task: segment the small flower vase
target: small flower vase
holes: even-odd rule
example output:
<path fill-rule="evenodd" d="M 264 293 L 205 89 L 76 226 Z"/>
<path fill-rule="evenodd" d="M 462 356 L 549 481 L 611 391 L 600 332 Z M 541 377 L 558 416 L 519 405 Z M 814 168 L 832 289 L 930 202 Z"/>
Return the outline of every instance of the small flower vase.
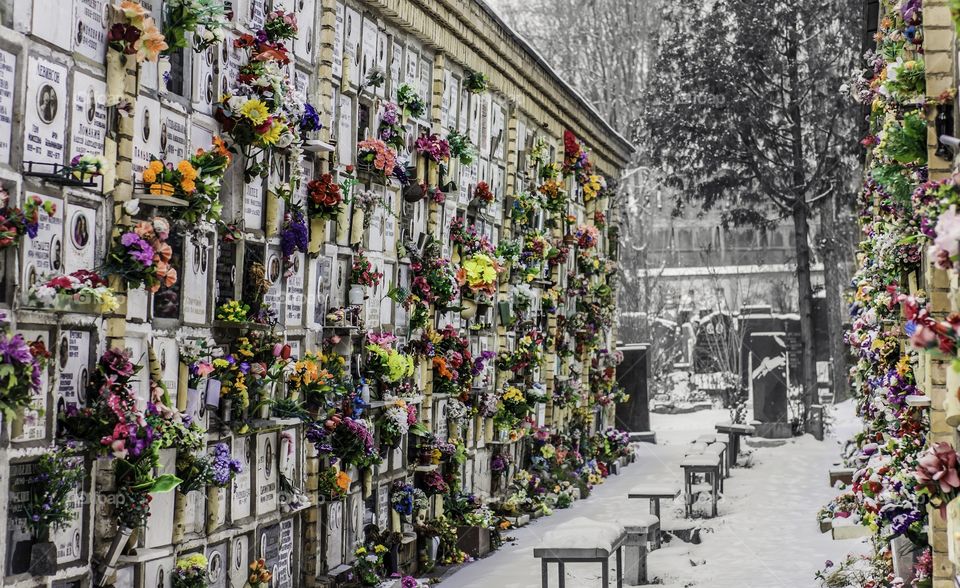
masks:
<path fill-rule="evenodd" d="M 463 299 L 461 303 L 461 310 L 460 312 L 461 318 L 468 320 L 473 319 L 477 314 L 478 306 L 475 300 L 469 299 Z"/>
<path fill-rule="evenodd" d="M 371 396 L 371 391 L 369 382 L 364 381 L 361 388 L 361 399 L 365 405 L 369 405 Z"/>
<path fill-rule="evenodd" d="M 426 546 L 427 556 L 428 562 L 432 563 L 436 561 L 439 549 L 440 543 L 440 538 L 436 536 L 432 536 L 427 539 Z"/>
<path fill-rule="evenodd" d="M 186 514 L 187 505 L 189 501 L 187 495 L 179 491 L 179 489 L 175 489 L 174 517 L 173 544 L 181 543 L 185 534 Z"/>
<path fill-rule="evenodd" d="M 350 287 L 348 295 L 348 301 L 350 306 L 359 306 L 364 304 L 365 296 L 365 288 L 359 284 L 355 284 Z"/>
<path fill-rule="evenodd" d="M 33 541 L 31 548 L 29 568 L 29 573 L 33 576 L 37 577 L 42 576 L 50 576 L 55 574 L 57 570 L 57 548 L 55 543 L 50 540 L 49 531 L 46 531 Z"/>
<path fill-rule="evenodd" d="M 484 441 L 490 441 L 494 440 L 494 418 L 484 418 Z"/>
<path fill-rule="evenodd" d="M 106 102 L 106 106 L 113 106 L 119 104 L 123 96 L 124 90 L 124 78 L 126 73 L 124 62 L 125 59 L 122 53 L 113 49 L 108 49 L 106 57 L 107 62 L 106 67 L 106 87 L 107 91 Z"/>
<path fill-rule="evenodd" d="M 391 509 L 391 531 L 398 533 L 402 532 L 402 523 L 400 515 L 396 510 Z"/>
<path fill-rule="evenodd" d="M 364 499 L 369 498 L 372 494 L 373 478 L 373 474 L 372 469 L 368 467 L 363 470 L 362 473 L 363 497 Z"/>
<path fill-rule="evenodd" d="M 218 526 L 219 515 L 221 506 L 220 502 L 220 489 L 215 486 L 209 486 L 206 490 L 207 497 L 206 526 L 206 532 L 208 535 L 215 531 Z"/>
<path fill-rule="evenodd" d="M 113 538 L 102 563 L 108 568 L 115 566 L 127 545 L 134 531 L 131 527 L 120 526 Z"/>
<path fill-rule="evenodd" d="M 321 218 L 310 218 L 310 230 L 309 253 L 319 253 L 322 249 L 326 240 L 327 225 L 329 221 Z"/>
<path fill-rule="evenodd" d="M 225 423 L 230 423 L 232 420 L 232 398 L 221 398 L 219 407 L 220 413 L 220 420 Z"/>
<path fill-rule="evenodd" d="M 943 409 L 946 413 L 946 422 L 948 426 L 955 427 L 960 426 L 960 374 L 951 369 L 946 369 L 946 385 L 947 393 L 944 400 Z"/>
<path fill-rule="evenodd" d="M 350 245 L 362 244 L 364 236 L 365 210 L 358 208 L 353 210 L 350 233 Z"/>

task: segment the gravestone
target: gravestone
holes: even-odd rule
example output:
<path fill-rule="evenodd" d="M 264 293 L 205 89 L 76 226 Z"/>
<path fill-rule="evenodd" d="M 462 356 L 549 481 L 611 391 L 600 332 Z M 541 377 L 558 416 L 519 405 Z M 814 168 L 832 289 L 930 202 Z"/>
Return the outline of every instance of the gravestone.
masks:
<path fill-rule="evenodd" d="M 629 402 L 617 405 L 616 414 L 617 426 L 629 432 L 650 431 L 648 387 L 649 368 L 648 363 L 648 344 L 643 343 L 620 346 L 619 350 L 623 353 L 624 359 L 617 368 L 617 384 L 623 388 L 630 396 Z"/>
<path fill-rule="evenodd" d="M 785 334 L 781 332 L 770 332 L 766 333 L 752 333 L 749 340 L 750 346 L 749 364 L 750 388 L 753 398 L 754 419 L 760 422 L 757 428 L 757 435 L 767 438 L 786 438 L 791 436 L 792 432 L 788 414 L 787 383 L 788 360 Z"/>

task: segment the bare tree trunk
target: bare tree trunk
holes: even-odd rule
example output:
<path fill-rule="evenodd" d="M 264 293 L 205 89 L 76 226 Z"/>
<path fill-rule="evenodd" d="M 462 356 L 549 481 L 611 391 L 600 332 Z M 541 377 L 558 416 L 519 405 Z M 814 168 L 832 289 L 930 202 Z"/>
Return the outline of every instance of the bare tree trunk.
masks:
<path fill-rule="evenodd" d="M 788 111 L 793 146 L 792 169 L 792 178 L 794 187 L 792 209 L 794 228 L 796 256 L 796 271 L 798 286 L 798 305 L 800 317 L 801 351 L 801 383 L 803 387 L 804 420 L 817 393 L 816 367 L 813 342 L 814 336 L 812 309 L 813 293 L 810 264 L 809 229 L 809 210 L 803 189 L 806 184 L 803 145 L 803 126 L 800 96 L 803 91 L 800 84 L 799 63 L 799 54 L 800 34 L 795 23 L 790 30 L 786 55 L 789 72 L 790 88 Z"/>

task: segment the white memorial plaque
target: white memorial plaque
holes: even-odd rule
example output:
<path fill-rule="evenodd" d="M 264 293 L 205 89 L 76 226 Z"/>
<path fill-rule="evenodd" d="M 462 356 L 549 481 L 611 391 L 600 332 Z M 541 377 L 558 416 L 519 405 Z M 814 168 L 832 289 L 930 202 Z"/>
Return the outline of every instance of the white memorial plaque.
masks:
<path fill-rule="evenodd" d="M 301 326 L 303 322 L 305 272 L 306 266 L 306 258 L 303 252 L 293 252 L 289 260 L 289 267 L 286 273 L 286 294 L 284 298 L 285 304 L 285 325 L 290 326 Z"/>
<path fill-rule="evenodd" d="M 145 527 L 144 544 L 149 548 L 159 547 L 171 544 L 173 533 L 175 492 L 151 493 L 150 510 L 150 524 Z M 176 474 L 176 449 L 160 449 L 159 462 L 155 475 Z"/>
<path fill-rule="evenodd" d="M 11 139 L 12 131 L 14 90 L 16 83 L 16 55 L 0 49 L 0 162 L 9 164 L 10 158 Z"/>
<path fill-rule="evenodd" d="M 13 442 L 26 442 L 44 439 L 46 432 L 47 397 L 50 387 L 49 371 L 43 368 L 40 373 L 40 392 L 33 392 L 30 405 L 23 410 L 22 417 L 13 422 L 11 437 Z M 27 343 L 31 343 L 35 341 L 41 341 L 49 352 L 53 352 L 49 331 L 45 330 L 19 329 L 18 331 Z"/>
<path fill-rule="evenodd" d="M 161 158 L 176 165 L 180 161 L 187 158 L 192 154 L 189 150 L 189 141 L 187 131 L 187 116 L 169 109 L 161 109 L 160 135 L 159 143 Z"/>
<path fill-rule="evenodd" d="M 261 515 L 276 511 L 278 507 L 278 473 L 279 465 L 278 456 L 279 442 L 277 432 L 257 434 L 257 503 L 256 514 Z"/>
<path fill-rule="evenodd" d="M 175 565 L 173 556 L 157 560 L 149 561 L 143 564 L 143 574 L 142 583 L 143 588 L 172 588 L 172 579 Z"/>
<path fill-rule="evenodd" d="M 64 237 L 65 246 L 64 273 L 71 273 L 80 269 L 94 269 L 97 264 L 96 252 L 97 218 L 96 209 L 71 203 L 66 209 L 66 229 Z"/>
<path fill-rule="evenodd" d="M 243 217 L 246 228 L 256 230 L 262 230 L 264 225 L 264 218 L 263 214 L 264 204 L 264 189 L 263 182 L 259 177 L 254 179 L 251 183 L 245 184 L 243 195 Z"/>
<path fill-rule="evenodd" d="M 395 268 L 394 264 L 385 261 L 381 263 L 384 276 L 378 289 L 381 295 L 378 297 L 379 305 L 379 317 L 381 324 L 390 325 L 394 324 L 392 311 L 394 303 L 392 299 L 386 296 L 389 289 L 395 282 L 395 277 L 394 272 Z"/>
<path fill-rule="evenodd" d="M 314 261 L 314 268 L 310 279 L 314 287 L 312 293 L 313 296 L 312 303 L 314 309 L 313 316 L 313 323 L 318 326 L 326 323 L 325 317 L 330 306 L 330 294 L 331 282 L 333 271 L 333 258 L 326 255 L 321 255 Z"/>
<path fill-rule="evenodd" d="M 74 0 L 74 25 L 76 29 L 73 34 L 73 51 L 98 63 L 103 63 L 105 58 L 107 33 L 109 21 L 107 16 L 108 4 L 107 0 Z M 57 2 L 59 10 L 62 10 L 62 2 Z"/>
<path fill-rule="evenodd" d="M 230 582 L 231 588 L 242 588 L 247 585 L 247 579 L 249 575 L 248 563 L 250 559 L 249 552 L 249 538 L 245 534 L 231 539 L 229 556 L 230 576 Z"/>
<path fill-rule="evenodd" d="M 389 70 L 391 83 L 390 93 L 390 101 L 396 102 L 396 92 L 398 88 L 403 82 L 404 60 L 403 62 L 404 48 L 403 44 L 399 42 L 396 36 L 393 36 L 391 47 L 391 54 Z"/>
<path fill-rule="evenodd" d="M 64 14 L 64 0 L 33 0 L 32 20 L 31 29 L 32 34 L 51 43 L 57 47 L 66 48 L 71 46 L 71 37 L 74 33 L 71 27 L 72 19 L 68 16 L 71 8 L 67 7 L 67 14 Z M 26 0 L 20 0 L 20 3 L 28 4 Z"/>
<path fill-rule="evenodd" d="M 342 64 L 344 52 L 345 16 L 345 8 L 343 4 L 339 2 L 336 4 L 335 27 L 335 33 L 332 63 L 332 75 L 336 78 L 340 78 L 342 74 Z"/>
<path fill-rule="evenodd" d="M 137 100 L 134 127 L 134 150 L 133 165 L 134 171 L 138 179 L 153 157 L 161 157 L 161 111 L 159 101 L 142 96 Z"/>
<path fill-rule="evenodd" d="M 267 254 L 265 266 L 266 270 L 266 278 L 271 284 L 264 297 L 263 304 L 269 307 L 280 313 L 283 296 L 283 283 L 284 271 L 281 253 L 278 247 L 272 246 L 267 247 Z"/>
<path fill-rule="evenodd" d="M 236 437 L 233 441 L 232 454 L 235 458 L 240 460 L 243 465 L 242 471 L 236 475 L 232 483 L 231 492 L 231 515 L 230 520 L 234 522 L 247 518 L 252 514 L 251 505 L 251 471 L 256 465 L 251 441 L 253 437 Z"/>
<path fill-rule="evenodd" d="M 27 88 L 24 117 L 24 161 L 63 164 L 65 159 L 66 115 L 69 105 L 66 89 L 67 85 L 67 68 L 62 64 L 36 56 L 31 56 L 28 61 Z"/>
<path fill-rule="evenodd" d="M 407 45 L 406 50 L 405 58 L 404 78 L 403 82 L 409 85 L 415 89 L 417 89 L 419 82 L 419 49 L 412 45 Z"/>
<path fill-rule="evenodd" d="M 104 100 L 106 89 L 105 83 L 80 72 L 75 72 L 73 80 L 73 100 L 71 126 L 70 157 L 85 154 L 101 155 L 104 151 L 104 146 L 107 128 L 107 111 Z"/>
<path fill-rule="evenodd" d="M 352 8 L 346 7 L 346 13 L 344 40 L 344 48 L 345 58 L 349 60 L 350 64 L 349 79 L 351 86 L 358 87 L 360 80 L 360 62 L 362 21 L 360 13 Z"/>
<path fill-rule="evenodd" d="M 382 98 L 386 97 L 387 86 L 386 79 L 388 72 L 389 37 L 385 31 L 378 31 L 377 40 L 376 56 L 375 67 L 384 78 L 384 83 L 375 88 L 375 92 L 377 96 Z"/>
<path fill-rule="evenodd" d="M 314 27 L 314 23 L 320 21 L 315 16 L 315 0 L 296 0 L 294 4 L 297 15 L 297 20 L 299 27 L 299 33 L 294 45 L 295 54 L 299 58 L 309 62 L 313 61 Z"/>
<path fill-rule="evenodd" d="M 90 368 L 91 332 L 75 330 L 61 332 L 54 355 L 58 371 L 56 401 L 57 413 L 59 414 L 68 409 L 82 408 L 86 403 L 86 389 L 90 379 Z"/>
<path fill-rule="evenodd" d="M 326 550 L 326 559 L 327 567 L 331 569 L 343 563 L 344 559 L 344 503 L 340 501 L 328 503 L 326 521 L 321 517 L 317 520 L 318 533 L 322 536 L 327 535 Z"/>
<path fill-rule="evenodd" d="M 362 41 L 361 46 L 362 50 L 360 64 L 360 80 L 361 84 L 365 84 L 369 76 L 376 66 L 377 60 L 377 53 L 378 31 L 376 22 L 365 17 L 362 22 Z"/>
<path fill-rule="evenodd" d="M 202 325 L 207 324 L 207 311 L 209 291 L 210 247 L 206 244 L 210 237 L 207 233 L 200 236 L 188 239 L 184 243 L 183 268 L 182 277 L 184 281 L 181 291 L 183 320 L 187 323 Z"/>
<path fill-rule="evenodd" d="M 47 215 L 43 208 L 38 209 L 39 217 L 37 236 L 33 239 L 26 239 L 23 244 L 23 281 L 25 298 L 34 285 L 48 277 L 63 274 L 65 267 L 63 239 L 64 231 L 64 203 L 62 199 L 38 194 L 31 192 L 25 192 L 25 198 L 37 196 L 44 200 L 52 203 L 56 208 L 53 215 Z"/>
<path fill-rule="evenodd" d="M 193 89 L 191 100 L 195 110 L 207 114 L 213 114 L 215 106 L 219 99 L 217 91 L 217 82 L 216 78 L 218 50 L 216 46 L 212 46 L 199 53 L 194 53 L 192 57 L 193 61 L 192 83 Z M 231 80 L 236 79 L 234 76 Z"/>
<path fill-rule="evenodd" d="M 346 95 L 341 95 L 338 108 L 339 117 L 338 120 L 338 154 L 340 163 L 344 165 L 352 165 L 354 161 L 356 146 L 354 134 L 353 119 L 353 102 L 351 97 Z"/>

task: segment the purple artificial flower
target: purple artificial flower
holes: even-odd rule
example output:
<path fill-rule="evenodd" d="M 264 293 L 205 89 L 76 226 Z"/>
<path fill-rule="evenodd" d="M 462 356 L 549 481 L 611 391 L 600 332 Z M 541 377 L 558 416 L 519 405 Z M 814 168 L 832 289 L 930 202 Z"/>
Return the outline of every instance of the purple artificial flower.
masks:
<path fill-rule="evenodd" d="M 304 215 L 302 211 L 296 210 L 289 214 L 288 212 L 286 221 L 280 233 L 280 244 L 282 253 L 285 258 L 289 258 L 297 251 L 306 251 L 309 243 L 309 234 Z"/>
<path fill-rule="evenodd" d="M 25 365 L 33 361 L 33 357 L 27 344 L 22 335 L 18 334 L 9 339 L 4 335 L 0 335 L 0 357 L 4 360 L 0 363 L 9 364 L 20 364 Z"/>

